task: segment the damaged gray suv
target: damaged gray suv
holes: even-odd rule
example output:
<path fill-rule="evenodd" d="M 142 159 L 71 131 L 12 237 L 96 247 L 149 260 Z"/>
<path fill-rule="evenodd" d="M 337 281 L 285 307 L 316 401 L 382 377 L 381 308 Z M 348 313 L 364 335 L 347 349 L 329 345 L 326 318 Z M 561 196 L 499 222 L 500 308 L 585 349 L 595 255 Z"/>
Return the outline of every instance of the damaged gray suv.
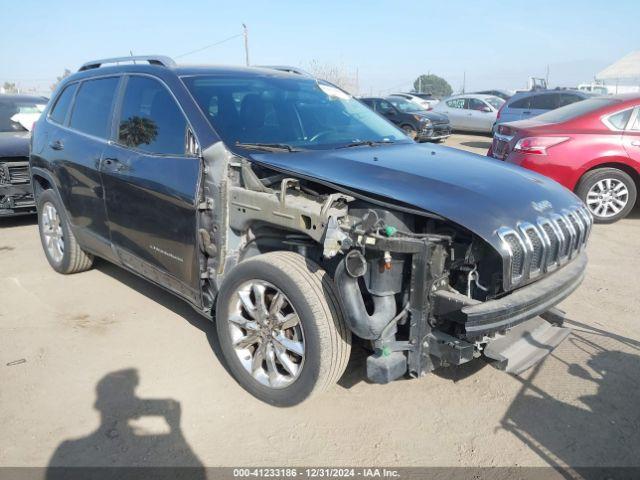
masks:
<path fill-rule="evenodd" d="M 508 372 L 518 374 L 542 359 L 567 336 L 562 313 L 554 307 L 581 284 L 587 263 L 585 249 L 593 219 L 578 198 L 555 182 L 520 168 L 447 147 L 415 144 L 404 133 L 342 90 L 322 80 L 266 68 L 179 67 L 166 57 L 149 56 L 92 61 L 63 81 L 36 126 L 31 148 L 31 167 L 43 250 L 51 266 L 61 274 L 88 270 L 98 255 L 147 279 L 189 302 L 199 313 L 216 322 L 219 341 L 230 372 L 245 389 L 262 400 L 278 406 L 293 405 L 329 387 L 342 376 L 350 356 L 352 335 L 363 339 L 372 352 L 367 359 L 367 376 L 372 382 L 386 383 L 403 376 L 420 377 L 433 370 L 484 357 Z"/>

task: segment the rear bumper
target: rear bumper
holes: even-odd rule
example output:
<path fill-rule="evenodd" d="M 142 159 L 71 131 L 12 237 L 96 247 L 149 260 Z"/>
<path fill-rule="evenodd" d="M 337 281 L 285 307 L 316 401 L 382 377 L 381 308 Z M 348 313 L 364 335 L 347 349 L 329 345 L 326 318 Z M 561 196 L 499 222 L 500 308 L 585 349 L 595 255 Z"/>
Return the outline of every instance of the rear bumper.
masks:
<path fill-rule="evenodd" d="M 587 254 L 583 252 L 573 261 L 554 273 L 532 284 L 517 290 L 499 299 L 465 306 L 461 309 L 462 317 L 467 335 L 474 336 L 510 328 L 545 312 L 566 298 L 579 287 L 584 278 L 587 262 Z"/>

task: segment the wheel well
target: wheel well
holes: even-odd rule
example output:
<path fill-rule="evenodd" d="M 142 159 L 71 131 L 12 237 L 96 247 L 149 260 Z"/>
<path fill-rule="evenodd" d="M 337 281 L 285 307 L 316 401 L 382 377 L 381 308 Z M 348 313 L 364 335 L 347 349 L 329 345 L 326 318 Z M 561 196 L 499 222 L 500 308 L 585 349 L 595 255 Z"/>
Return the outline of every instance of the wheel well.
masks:
<path fill-rule="evenodd" d="M 633 180 L 635 184 L 638 191 L 640 191 L 640 173 L 632 167 L 626 164 L 622 163 L 612 162 L 607 163 L 603 163 L 595 165 L 585 172 L 583 174 L 578 181 L 574 187 L 574 191 L 577 191 L 578 186 L 586 174 L 602 168 L 614 168 L 622 171 L 628 174 Z"/>
<path fill-rule="evenodd" d="M 53 188 L 51 184 L 47 179 L 43 177 L 38 175 L 34 175 L 33 177 L 33 181 L 34 185 L 33 184 L 35 195 L 36 193 L 36 197 L 43 191 Z"/>

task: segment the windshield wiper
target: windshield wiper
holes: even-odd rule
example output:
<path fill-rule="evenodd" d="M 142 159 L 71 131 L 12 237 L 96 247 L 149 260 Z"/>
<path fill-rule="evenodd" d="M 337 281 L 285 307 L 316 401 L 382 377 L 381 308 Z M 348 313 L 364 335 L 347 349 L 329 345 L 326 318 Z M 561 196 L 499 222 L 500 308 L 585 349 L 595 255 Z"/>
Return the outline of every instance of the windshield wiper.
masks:
<path fill-rule="evenodd" d="M 347 144 L 337 147 L 338 148 L 349 148 L 361 146 L 376 146 L 388 144 L 392 144 L 395 142 L 388 140 L 380 141 L 366 140 L 364 141 L 358 141 Z"/>
<path fill-rule="evenodd" d="M 287 144 L 275 143 L 246 143 L 236 142 L 235 146 L 243 148 L 260 150 L 267 151 L 278 151 L 297 152 L 301 150 L 296 149 Z"/>

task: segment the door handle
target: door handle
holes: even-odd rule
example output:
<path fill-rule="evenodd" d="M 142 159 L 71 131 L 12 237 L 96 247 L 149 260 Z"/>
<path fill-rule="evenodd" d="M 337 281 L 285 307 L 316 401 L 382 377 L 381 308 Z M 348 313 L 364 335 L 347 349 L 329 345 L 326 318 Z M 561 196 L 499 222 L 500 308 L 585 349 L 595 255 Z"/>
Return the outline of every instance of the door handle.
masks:
<path fill-rule="evenodd" d="M 110 167 L 111 171 L 121 172 L 129 170 L 129 166 L 125 163 L 120 161 L 117 158 L 107 157 L 103 159 L 103 165 L 106 167 Z"/>
<path fill-rule="evenodd" d="M 64 146 L 62 142 L 59 140 L 55 140 L 51 142 L 50 141 L 49 146 L 54 150 L 63 150 Z"/>

